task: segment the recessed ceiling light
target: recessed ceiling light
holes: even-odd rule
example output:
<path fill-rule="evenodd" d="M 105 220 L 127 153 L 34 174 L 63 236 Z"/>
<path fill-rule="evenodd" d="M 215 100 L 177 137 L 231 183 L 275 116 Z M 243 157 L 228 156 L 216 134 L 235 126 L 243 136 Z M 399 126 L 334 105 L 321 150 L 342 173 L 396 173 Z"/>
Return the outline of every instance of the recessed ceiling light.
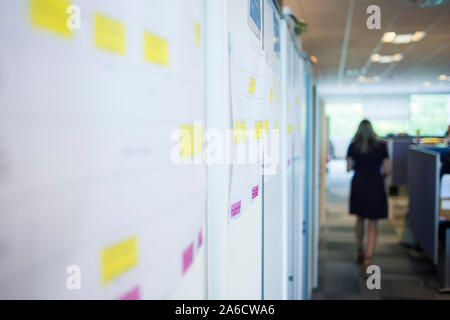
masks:
<path fill-rule="evenodd" d="M 440 75 L 439 75 L 438 79 L 439 77 L 439 80 L 447 80 L 447 76 L 444 74 Z"/>
<path fill-rule="evenodd" d="M 388 63 L 397 62 L 403 59 L 403 55 L 399 53 L 397 54 L 391 55 L 387 55 L 373 54 L 370 58 L 372 62 L 384 63 Z"/>
<path fill-rule="evenodd" d="M 411 40 L 414 42 L 417 42 L 421 40 L 426 34 L 424 31 L 419 31 L 415 32 Z"/>
<path fill-rule="evenodd" d="M 310 56 L 311 62 L 315 64 L 317 64 L 318 61 L 316 57 L 314 56 Z"/>
<path fill-rule="evenodd" d="M 394 32 L 387 32 L 383 34 L 382 41 L 385 43 L 403 44 L 407 44 L 411 42 L 416 42 L 421 40 L 426 34 L 424 31 L 418 31 L 413 34 L 412 33 L 404 34 L 397 34 Z"/>
<path fill-rule="evenodd" d="M 370 58 L 372 62 L 378 62 L 380 59 L 380 54 L 372 54 Z"/>
<path fill-rule="evenodd" d="M 396 37 L 396 33 L 394 32 L 387 32 L 383 34 L 382 40 L 383 42 L 388 43 L 392 42 L 395 38 Z"/>
<path fill-rule="evenodd" d="M 398 54 L 394 54 L 393 57 L 393 61 L 397 62 L 403 59 L 403 55 L 399 53 Z"/>
<path fill-rule="evenodd" d="M 377 76 L 371 77 L 359 76 L 358 79 L 359 82 L 370 83 L 372 83 L 380 81 L 380 78 Z"/>
<path fill-rule="evenodd" d="M 399 34 L 393 39 L 392 43 L 399 44 L 406 44 L 411 42 L 413 37 L 413 34 Z"/>
<path fill-rule="evenodd" d="M 432 84 L 428 81 L 424 82 L 424 84 L 425 87 L 430 87 L 431 85 Z"/>

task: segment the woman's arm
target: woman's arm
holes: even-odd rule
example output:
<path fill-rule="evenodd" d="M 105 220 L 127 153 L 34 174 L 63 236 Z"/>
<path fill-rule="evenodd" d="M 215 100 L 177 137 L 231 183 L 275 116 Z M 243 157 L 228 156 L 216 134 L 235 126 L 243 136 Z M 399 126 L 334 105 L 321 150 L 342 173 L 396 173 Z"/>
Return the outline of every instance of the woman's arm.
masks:
<path fill-rule="evenodd" d="M 353 162 L 351 157 L 348 157 L 346 158 L 347 162 L 347 172 L 350 172 L 353 168 Z"/>
<path fill-rule="evenodd" d="M 389 158 L 385 158 L 383 161 L 382 166 L 382 172 L 383 176 L 388 176 L 390 173 L 390 163 Z"/>

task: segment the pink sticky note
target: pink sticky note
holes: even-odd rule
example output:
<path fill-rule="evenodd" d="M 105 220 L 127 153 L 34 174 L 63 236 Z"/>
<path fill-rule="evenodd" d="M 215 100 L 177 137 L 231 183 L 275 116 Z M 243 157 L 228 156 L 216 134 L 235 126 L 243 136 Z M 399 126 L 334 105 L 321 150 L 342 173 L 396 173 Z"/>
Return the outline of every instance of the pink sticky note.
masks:
<path fill-rule="evenodd" d="M 288 159 L 287 166 L 290 167 L 291 163 L 291 159 Z"/>
<path fill-rule="evenodd" d="M 260 185 L 255 185 L 257 186 L 252 187 L 252 199 L 256 198 L 258 196 L 259 186 Z"/>
<path fill-rule="evenodd" d="M 193 260 L 194 250 L 194 243 L 191 243 L 188 248 L 184 250 L 182 258 L 183 260 L 183 268 L 182 272 L 183 274 L 188 270 L 191 265 Z"/>
<path fill-rule="evenodd" d="M 140 300 L 140 290 L 139 286 L 138 286 L 127 293 L 118 299 L 123 300 Z"/>
<path fill-rule="evenodd" d="M 241 205 L 241 201 L 239 201 L 231 205 L 231 217 L 233 217 L 240 213 Z"/>
<path fill-rule="evenodd" d="M 198 248 L 199 248 L 201 247 L 203 242 L 202 229 L 200 229 L 198 236 Z"/>

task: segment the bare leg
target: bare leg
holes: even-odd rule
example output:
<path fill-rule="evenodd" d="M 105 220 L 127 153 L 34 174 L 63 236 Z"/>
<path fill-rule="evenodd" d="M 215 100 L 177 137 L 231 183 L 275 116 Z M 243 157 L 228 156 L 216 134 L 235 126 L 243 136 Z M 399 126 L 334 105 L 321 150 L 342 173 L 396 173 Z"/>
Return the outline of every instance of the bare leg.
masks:
<path fill-rule="evenodd" d="M 377 237 L 377 220 L 369 220 L 368 227 L 368 237 L 366 254 L 364 263 L 365 267 L 369 267 L 367 266 L 370 265 L 372 256 L 375 248 Z"/>
<path fill-rule="evenodd" d="M 355 230 L 357 246 L 358 261 L 361 263 L 364 257 L 363 245 L 364 239 L 364 218 L 357 216 L 357 218 L 355 226 Z"/>

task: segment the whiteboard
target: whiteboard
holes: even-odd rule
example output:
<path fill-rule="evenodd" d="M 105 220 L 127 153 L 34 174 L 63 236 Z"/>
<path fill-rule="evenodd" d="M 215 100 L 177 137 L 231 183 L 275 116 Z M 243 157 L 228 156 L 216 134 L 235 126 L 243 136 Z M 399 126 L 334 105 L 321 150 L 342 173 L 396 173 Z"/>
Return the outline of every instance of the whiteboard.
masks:
<path fill-rule="evenodd" d="M 172 136 L 175 130 L 200 130 L 204 127 L 203 74 L 202 44 L 199 40 L 202 27 L 201 14 L 201 1 L 135 1 L 132 7 L 122 1 L 72 1 L 81 8 L 81 29 L 64 32 L 64 6 L 68 1 L 51 0 L 1 2 L 0 36 L 7 44 L 0 52 L 2 79 L 0 86 L 0 145 L 6 168 L 0 180 L 0 240 L 3 250 L 0 265 L 0 298 L 117 299 L 167 298 L 184 277 L 188 277 L 197 256 L 201 255 L 204 245 L 204 224 L 206 193 L 205 166 L 201 164 L 174 164 L 173 157 L 177 146 L 185 149 L 186 142 Z M 69 266 L 79 266 L 81 278 L 79 289 L 70 289 L 67 284 L 71 274 L 66 272 Z M 203 154 L 200 147 L 193 154 L 189 147 L 182 158 L 188 160 Z M 193 143 L 199 147 L 202 143 L 201 133 Z M 203 281 L 200 277 L 195 283 L 203 289 Z M 46 12 L 43 5 L 51 6 Z"/>
<path fill-rule="evenodd" d="M 262 257 L 262 185 L 260 167 L 256 162 L 250 165 L 240 165 L 234 161 L 228 174 L 229 182 L 229 206 L 223 214 L 227 215 L 226 225 L 223 266 L 224 270 L 223 279 L 217 279 L 222 285 L 222 299 L 261 299 Z M 226 95 L 230 100 L 225 103 L 224 112 L 229 118 L 223 118 L 223 128 L 235 129 L 235 121 L 245 124 L 246 132 L 255 127 L 255 122 L 260 121 L 263 113 L 258 111 L 264 99 L 264 74 L 260 62 L 262 57 L 261 42 L 248 22 L 249 7 L 249 1 L 231 0 L 225 2 L 224 10 L 225 20 L 224 32 L 229 50 L 224 52 L 229 84 L 226 88 Z M 246 137 L 245 142 L 237 144 L 233 140 L 234 147 L 248 146 L 252 137 Z M 234 204 L 239 202 L 240 210 L 232 210 Z M 254 79 L 254 92 L 250 87 L 250 78 Z"/>

